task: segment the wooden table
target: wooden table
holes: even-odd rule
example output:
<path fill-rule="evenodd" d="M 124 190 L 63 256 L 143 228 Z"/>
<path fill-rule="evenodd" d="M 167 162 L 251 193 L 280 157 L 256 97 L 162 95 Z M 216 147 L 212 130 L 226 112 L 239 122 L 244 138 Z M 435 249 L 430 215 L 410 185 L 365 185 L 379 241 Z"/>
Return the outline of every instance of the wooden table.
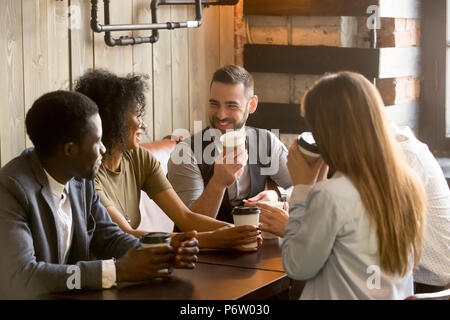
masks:
<path fill-rule="evenodd" d="M 152 300 L 208 300 L 265 299 L 289 289 L 290 280 L 284 273 L 264 270 L 198 263 L 195 270 L 175 269 L 171 279 L 161 280 L 154 280 L 143 283 L 121 283 L 117 287 L 106 290 L 95 290 L 74 292 L 51 295 L 53 299 L 113 300 L 141 300 L 145 299 Z"/>
<path fill-rule="evenodd" d="M 200 263 L 206 263 L 218 265 L 223 265 L 262 270 L 275 271 L 284 273 L 281 256 L 281 238 L 275 238 L 277 239 L 264 240 L 262 246 L 258 251 L 249 253 L 233 251 L 215 250 L 201 250 L 198 256 Z"/>
<path fill-rule="evenodd" d="M 257 252 L 247 253 L 232 251 L 206 250 L 202 249 L 198 256 L 200 263 L 205 263 L 217 265 L 222 265 L 270 271 L 285 273 L 282 265 L 281 250 L 282 239 L 278 238 L 272 239 L 264 240 L 262 246 Z M 290 282 L 289 287 L 289 291 L 282 298 L 293 300 L 295 300 L 299 298 L 306 283 L 306 281 L 300 280 L 293 280 L 288 278 Z"/>

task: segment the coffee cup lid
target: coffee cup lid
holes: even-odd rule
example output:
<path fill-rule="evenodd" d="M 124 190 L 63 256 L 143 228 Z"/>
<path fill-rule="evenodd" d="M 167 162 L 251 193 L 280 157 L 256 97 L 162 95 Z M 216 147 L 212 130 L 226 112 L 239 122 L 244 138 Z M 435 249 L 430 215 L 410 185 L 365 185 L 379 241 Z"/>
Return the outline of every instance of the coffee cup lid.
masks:
<path fill-rule="evenodd" d="M 318 147 L 311 132 L 304 132 L 298 136 L 297 143 L 299 146 L 308 151 L 316 154 L 320 154 Z"/>
<path fill-rule="evenodd" d="M 170 236 L 168 233 L 162 232 L 150 232 L 143 234 L 141 237 L 141 243 L 150 244 L 156 244 L 170 242 Z"/>
<path fill-rule="evenodd" d="M 232 211 L 232 215 L 245 215 L 258 214 L 260 213 L 260 209 L 256 206 L 235 206 Z"/>
<path fill-rule="evenodd" d="M 220 137 L 220 140 L 223 145 L 232 146 L 238 146 L 246 143 L 245 142 L 246 135 L 244 130 L 236 130 L 234 131 L 229 131 L 224 134 Z"/>

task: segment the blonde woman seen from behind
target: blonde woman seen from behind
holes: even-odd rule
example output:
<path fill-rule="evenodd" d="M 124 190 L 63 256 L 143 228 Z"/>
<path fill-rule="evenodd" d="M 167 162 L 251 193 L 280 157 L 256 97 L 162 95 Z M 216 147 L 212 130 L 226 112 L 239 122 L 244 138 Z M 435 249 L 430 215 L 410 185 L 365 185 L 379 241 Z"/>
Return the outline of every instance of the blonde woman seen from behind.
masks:
<path fill-rule="evenodd" d="M 312 164 L 307 163 L 295 143 L 289 150 L 288 167 L 295 187 L 291 197 L 289 219 L 285 231 L 285 240 L 282 247 L 283 265 L 289 277 L 300 280 L 308 279 L 300 299 L 403 299 L 413 294 L 412 270 L 419 262 L 424 228 L 425 198 L 422 185 L 408 166 L 390 132 L 380 96 L 372 84 L 361 75 L 348 71 L 322 77 L 303 97 L 302 112 L 310 127 L 323 158 Z M 317 182 L 318 174 L 328 165 L 335 173 L 331 179 Z"/>

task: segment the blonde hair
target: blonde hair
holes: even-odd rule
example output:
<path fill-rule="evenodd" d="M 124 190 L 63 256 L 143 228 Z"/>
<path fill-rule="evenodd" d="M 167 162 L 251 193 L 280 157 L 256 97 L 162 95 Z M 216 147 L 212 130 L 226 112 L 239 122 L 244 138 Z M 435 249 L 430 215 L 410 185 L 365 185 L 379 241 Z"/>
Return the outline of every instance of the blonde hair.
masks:
<path fill-rule="evenodd" d="M 385 271 L 395 274 L 405 275 L 408 271 L 410 253 L 414 255 L 414 265 L 417 266 L 420 259 L 425 219 L 425 194 L 421 183 L 409 167 L 393 136 L 390 132 L 384 110 L 384 105 L 378 92 L 372 84 L 360 74 L 349 72 L 341 72 L 323 77 L 304 95 L 302 103 L 307 121 L 310 126 L 323 158 L 330 168 L 343 173 L 350 179 L 358 191 L 367 212 L 376 226 L 380 259 L 380 267 Z"/>

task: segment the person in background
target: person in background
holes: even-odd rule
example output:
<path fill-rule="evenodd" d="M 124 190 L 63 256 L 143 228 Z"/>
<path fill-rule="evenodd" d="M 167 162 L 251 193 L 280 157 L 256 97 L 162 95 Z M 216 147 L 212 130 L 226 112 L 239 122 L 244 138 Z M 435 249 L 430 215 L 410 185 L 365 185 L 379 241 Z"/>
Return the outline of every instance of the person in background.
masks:
<path fill-rule="evenodd" d="M 102 141 L 107 149 L 95 180 L 95 185 L 101 201 L 106 208 L 111 218 L 124 231 L 137 237 L 147 232 L 146 230 L 137 230 L 141 220 L 141 214 L 139 208 L 141 190 L 145 191 L 168 216 L 183 230 L 189 230 L 193 229 L 200 231 L 197 235 L 200 247 L 215 248 L 232 248 L 245 251 L 257 250 L 253 248 L 245 248 L 240 245 L 258 241 L 260 232 L 254 226 L 243 226 L 237 227 L 194 212 L 187 208 L 177 195 L 166 178 L 158 160 L 146 149 L 140 146 L 141 137 L 147 127 L 142 118 L 146 106 L 144 92 L 147 88 L 143 76 L 133 75 L 126 77 L 119 77 L 104 70 L 90 70 L 77 81 L 75 90 L 90 97 L 98 106 L 103 128 L 103 136 Z"/>
<path fill-rule="evenodd" d="M 26 130 L 34 146 L 13 159 L 0 169 L 0 266 L 0 299 L 35 298 L 54 292 L 68 291 L 73 288 L 80 289 L 95 289 L 110 288 L 120 281 L 139 281 L 159 277 L 168 277 L 170 272 L 162 274 L 158 270 L 171 267 L 193 268 L 198 250 L 195 231 L 180 234 L 172 238 L 171 244 L 164 247 L 136 250 L 140 245 L 139 240 L 125 233 L 113 222 L 100 202 L 92 180 L 98 171 L 105 148 L 101 141 L 102 129 L 97 107 L 93 101 L 82 94 L 65 91 L 58 91 L 45 94 L 36 100 L 26 116 Z M 90 260 L 90 255 L 94 255 L 99 260 Z M 70 279 L 78 275 L 78 281 Z"/>
<path fill-rule="evenodd" d="M 424 231 L 426 203 L 424 189 L 418 178 L 408 166 L 389 128 L 381 98 L 374 86 L 360 74 L 349 72 L 342 72 L 323 77 L 303 97 L 302 112 L 311 129 L 322 157 L 311 164 L 306 160 L 295 142 L 289 149 L 288 167 L 295 187 L 290 200 L 290 213 L 282 246 L 282 259 L 284 268 L 289 277 L 298 280 L 308 279 L 300 299 L 403 299 L 413 294 L 412 270 L 419 264 Z M 335 172 L 331 179 L 317 182 L 320 172 L 326 165 Z"/>
<path fill-rule="evenodd" d="M 254 82 L 250 73 L 240 66 L 228 65 L 215 71 L 211 80 L 209 105 L 208 109 L 210 126 L 195 135 L 180 142 L 172 153 L 168 163 L 168 178 L 177 193 L 185 204 L 194 211 L 224 221 L 233 222 L 231 211 L 234 206 L 243 205 L 247 199 L 250 206 L 262 201 L 285 201 L 291 190 L 292 184 L 286 164 L 287 149 L 283 144 L 274 134 L 267 130 L 245 126 L 249 115 L 257 111 L 258 99 L 254 92 Z M 218 137 L 230 130 L 238 131 L 244 129 L 247 141 L 247 150 L 239 150 L 235 155 L 234 161 L 229 161 L 223 151 L 223 147 Z M 269 177 L 280 187 L 275 190 L 265 190 Z M 205 155 L 211 155 L 211 159 L 206 159 Z"/>
<path fill-rule="evenodd" d="M 407 161 L 412 169 L 418 176 L 424 187 L 427 199 L 427 221 L 423 243 L 422 254 L 418 268 L 414 274 L 415 293 L 421 293 L 434 292 L 444 290 L 446 286 L 450 285 L 450 191 L 442 170 L 427 145 L 419 141 L 414 135 L 409 127 L 399 127 L 391 120 L 390 128 L 406 157 Z"/>

